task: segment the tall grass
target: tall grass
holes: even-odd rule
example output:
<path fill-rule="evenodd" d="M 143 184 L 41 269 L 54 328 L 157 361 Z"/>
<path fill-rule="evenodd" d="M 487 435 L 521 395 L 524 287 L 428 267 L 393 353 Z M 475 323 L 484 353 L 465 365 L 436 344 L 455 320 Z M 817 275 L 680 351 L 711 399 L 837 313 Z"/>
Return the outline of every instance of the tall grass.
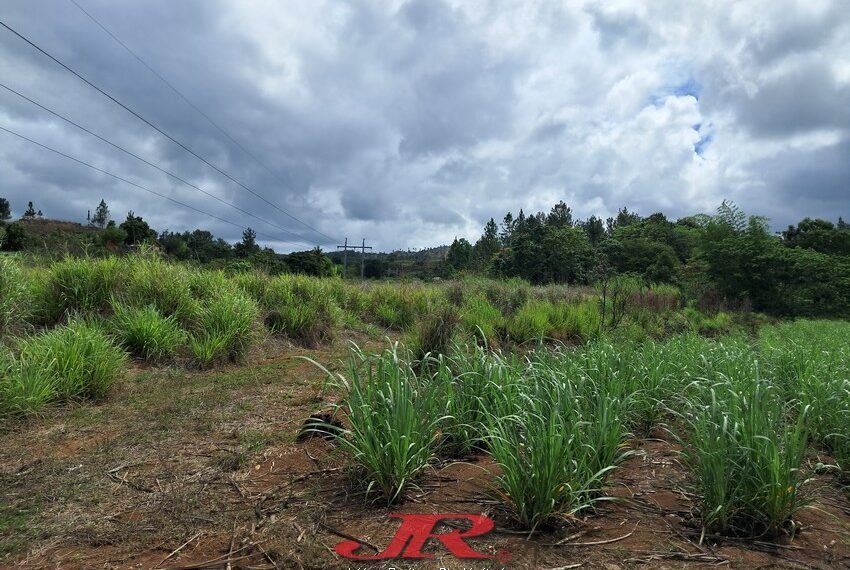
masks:
<path fill-rule="evenodd" d="M 329 375 L 330 381 L 345 393 L 342 403 L 337 405 L 344 415 L 349 426 L 339 440 L 342 448 L 348 452 L 366 482 L 366 494 L 379 493 L 388 504 L 402 499 L 405 492 L 416 485 L 424 470 L 432 460 L 437 436 L 437 427 L 442 419 L 436 415 L 436 401 L 434 392 L 418 379 L 411 366 L 403 361 L 398 346 L 394 346 L 378 355 L 365 355 L 355 347 L 348 369 L 348 377 Z"/>
<path fill-rule="evenodd" d="M 623 445 L 626 435 L 622 420 L 623 403 L 612 391 L 603 378 L 596 377 L 592 372 L 576 376 L 574 363 L 562 355 L 546 355 L 535 359 L 518 386 L 508 390 L 492 387 L 496 402 L 488 412 L 488 449 L 503 472 L 496 478 L 500 495 L 522 527 L 531 529 L 567 518 L 584 509 L 590 508 L 599 498 L 607 475 L 625 456 Z"/>
<path fill-rule="evenodd" d="M 32 310 L 32 301 L 27 279 L 17 259 L 7 256 L 0 256 L 0 336 L 22 328 L 25 324 Z"/>
<path fill-rule="evenodd" d="M 234 362 L 242 359 L 256 338 L 254 324 L 259 315 L 257 303 L 236 288 L 222 288 L 216 295 L 197 308 L 192 316 L 193 326 L 189 338 L 189 346 L 195 362 L 200 367 L 207 368 L 216 364 L 228 361 Z"/>
<path fill-rule="evenodd" d="M 705 359 L 702 375 L 689 386 L 680 404 L 687 435 L 682 441 L 684 458 L 694 475 L 701 500 L 701 516 L 705 531 L 736 535 L 773 537 L 786 530 L 793 530 L 794 516 L 803 505 L 799 492 L 805 480 L 800 470 L 808 439 L 806 424 L 807 408 L 797 409 L 796 420 L 787 421 L 795 404 L 785 402 L 776 388 L 760 377 L 758 363 L 747 353 L 733 351 L 713 360 Z"/>
<path fill-rule="evenodd" d="M 128 307 L 116 302 L 113 306 L 114 315 L 111 320 L 110 326 L 117 341 L 136 357 L 153 362 L 161 362 L 173 359 L 186 342 L 186 333 L 181 329 L 175 315 L 164 317 L 154 305 L 150 305 L 140 308 Z"/>
<path fill-rule="evenodd" d="M 47 281 L 42 302 L 46 318 L 51 322 L 57 322 L 65 317 L 74 315 L 91 316 L 109 312 L 112 295 L 120 289 L 125 278 L 125 267 L 120 259 L 113 257 L 99 259 L 90 259 L 68 258 L 52 265 L 47 276 Z"/>
<path fill-rule="evenodd" d="M 46 381 L 41 373 L 47 373 L 54 378 L 55 398 L 62 400 L 82 397 L 103 398 L 120 375 L 126 360 L 125 353 L 113 344 L 107 335 L 100 327 L 75 318 L 67 324 L 37 335 L 22 339 L 18 344 L 20 367 L 24 372 L 21 378 L 40 384 Z"/>

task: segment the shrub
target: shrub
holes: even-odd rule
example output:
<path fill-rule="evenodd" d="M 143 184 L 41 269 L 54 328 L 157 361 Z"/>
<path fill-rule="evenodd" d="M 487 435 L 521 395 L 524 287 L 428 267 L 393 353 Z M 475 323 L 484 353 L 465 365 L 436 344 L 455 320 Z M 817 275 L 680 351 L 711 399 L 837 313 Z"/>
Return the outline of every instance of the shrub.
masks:
<path fill-rule="evenodd" d="M 186 336 L 174 316 L 164 317 L 153 304 L 140 308 L 129 307 L 119 304 L 114 304 L 114 316 L 111 323 L 114 337 L 134 356 L 147 360 L 156 362 L 173 359 L 185 342 Z"/>
<path fill-rule="evenodd" d="M 115 346 L 100 327 L 75 319 L 64 325 L 44 333 L 23 339 L 19 343 L 21 367 L 25 371 L 25 376 L 35 382 L 44 382 L 42 378 L 34 379 L 39 375 L 30 376 L 32 369 L 53 375 L 55 379 L 55 397 L 62 400 L 80 397 L 101 398 L 105 396 L 115 381 L 120 375 L 126 359 L 125 353 L 119 348 Z"/>
<path fill-rule="evenodd" d="M 399 330 L 405 330 L 414 324 L 420 308 L 417 295 L 411 287 L 404 285 L 399 286 L 387 285 L 373 287 L 371 292 L 372 300 L 372 313 L 375 319 L 380 325 Z"/>

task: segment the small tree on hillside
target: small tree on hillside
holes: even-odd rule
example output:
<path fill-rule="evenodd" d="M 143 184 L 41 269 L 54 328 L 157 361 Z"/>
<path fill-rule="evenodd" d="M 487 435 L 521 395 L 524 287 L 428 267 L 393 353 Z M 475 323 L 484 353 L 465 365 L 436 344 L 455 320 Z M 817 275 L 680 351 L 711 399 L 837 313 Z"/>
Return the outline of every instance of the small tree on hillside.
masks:
<path fill-rule="evenodd" d="M 101 228 L 104 228 L 108 222 L 110 217 L 109 209 L 105 201 L 102 199 L 96 209 L 94 216 L 91 220 L 91 223 Z"/>
<path fill-rule="evenodd" d="M 9 201 L 5 198 L 0 197 L 0 221 L 5 221 L 11 219 L 11 210 Z"/>
<path fill-rule="evenodd" d="M 23 217 L 28 219 L 35 218 L 37 214 L 32 201 L 30 201 L 29 200 L 27 209 L 24 214 Z"/>

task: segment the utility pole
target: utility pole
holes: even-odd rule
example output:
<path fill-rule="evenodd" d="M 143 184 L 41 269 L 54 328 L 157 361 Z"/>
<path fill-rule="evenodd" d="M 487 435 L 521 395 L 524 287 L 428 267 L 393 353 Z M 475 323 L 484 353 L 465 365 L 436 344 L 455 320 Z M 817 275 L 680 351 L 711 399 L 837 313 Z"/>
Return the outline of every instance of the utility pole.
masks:
<path fill-rule="evenodd" d="M 347 241 L 348 241 L 346 236 L 344 245 L 338 245 L 337 248 L 340 249 L 344 249 L 343 267 L 344 265 L 343 274 L 343 278 L 346 278 L 347 274 L 347 252 L 349 249 L 356 250 L 356 247 L 349 247 Z"/>
<path fill-rule="evenodd" d="M 367 249 L 372 250 L 372 246 L 365 246 L 365 237 L 362 242 L 362 244 L 360 248 L 361 250 L 361 280 L 365 279 L 364 278 L 364 270 L 365 250 Z"/>

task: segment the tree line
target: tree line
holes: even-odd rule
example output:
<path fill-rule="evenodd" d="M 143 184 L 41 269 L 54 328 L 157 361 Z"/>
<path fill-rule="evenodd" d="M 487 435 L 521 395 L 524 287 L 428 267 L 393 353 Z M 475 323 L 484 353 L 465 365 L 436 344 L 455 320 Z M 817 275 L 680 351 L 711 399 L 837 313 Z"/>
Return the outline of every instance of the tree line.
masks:
<path fill-rule="evenodd" d="M 561 201 L 549 211 L 532 215 L 507 213 L 499 225 L 491 218 L 487 223 L 480 238 L 473 244 L 462 238 L 454 240 L 446 256 L 444 270 L 449 275 L 464 272 L 485 274 L 495 277 L 519 277 L 536 284 L 556 283 L 591 284 L 614 274 L 636 275 L 647 284 L 662 283 L 677 285 L 687 297 L 699 303 L 750 306 L 758 311 L 781 315 L 850 316 L 850 225 L 841 218 L 835 223 L 825 220 L 807 218 L 777 234 L 771 234 L 766 218 L 747 215 L 735 205 L 724 201 L 714 215 L 699 214 L 671 221 L 661 212 L 644 217 L 625 208 L 606 220 L 593 216 L 585 220 L 575 220 L 570 207 Z"/>
<path fill-rule="evenodd" d="M 102 199 L 93 213 L 87 216 L 88 227 L 98 230 L 92 236 L 90 245 L 99 247 L 108 252 L 129 251 L 144 244 L 154 244 L 165 254 L 177 260 L 189 261 L 236 270 L 260 269 L 274 275 L 284 273 L 299 273 L 320 276 L 331 276 L 334 272 L 333 262 L 319 249 L 281 254 L 268 247 L 264 248 L 256 242 L 256 232 L 250 228 L 244 229 L 241 241 L 233 244 L 202 229 L 180 232 L 165 231 L 157 232 L 143 218 L 130 211 L 123 222 L 117 223 L 112 217 L 107 203 Z M 35 240 L 29 234 L 25 223 L 17 222 L 6 224 L 12 217 L 9 201 L 5 198 L 0 198 L 0 226 L 5 226 L 0 237 L 0 250 L 9 251 L 28 250 Z M 22 217 L 22 221 L 43 218 L 41 211 L 36 211 L 30 201 L 27 209 Z"/>

